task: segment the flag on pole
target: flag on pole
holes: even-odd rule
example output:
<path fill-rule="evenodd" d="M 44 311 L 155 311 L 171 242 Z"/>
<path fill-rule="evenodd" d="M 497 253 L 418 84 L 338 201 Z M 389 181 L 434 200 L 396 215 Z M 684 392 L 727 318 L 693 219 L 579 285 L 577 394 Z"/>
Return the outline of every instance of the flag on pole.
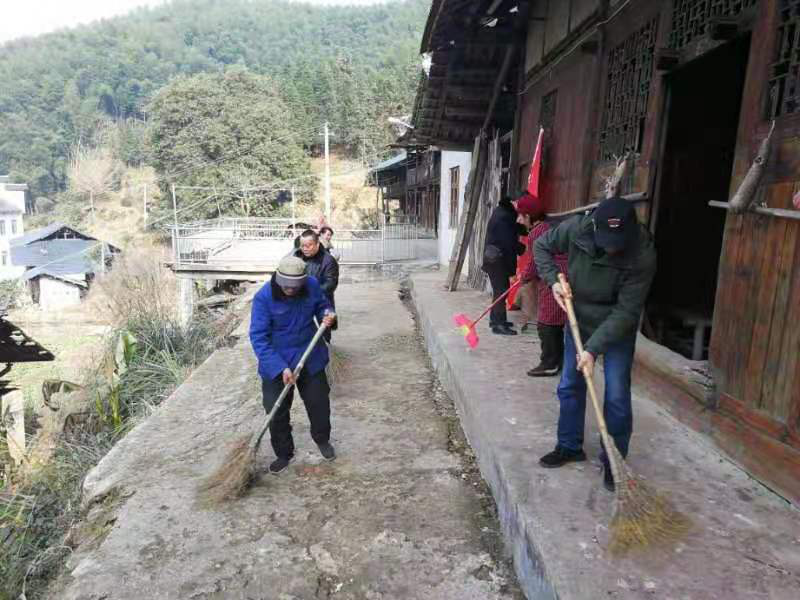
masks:
<path fill-rule="evenodd" d="M 527 192 L 531 195 L 537 198 L 539 197 L 539 188 L 541 168 L 542 149 L 544 129 L 540 128 L 539 134 L 529 175 L 527 187 Z"/>
<path fill-rule="evenodd" d="M 539 188 L 541 168 L 542 150 L 544 129 L 540 127 L 538 138 L 532 162 L 526 189 L 526 192 L 538 200 L 539 196 Z M 517 282 L 529 263 L 532 259 L 532 248 L 526 248 L 525 253 L 517 258 L 517 270 L 516 275 L 512 279 L 512 283 Z M 516 291 L 509 294 L 507 301 L 507 310 L 512 307 L 516 299 Z M 521 241 L 527 245 L 527 238 L 522 238 Z"/>

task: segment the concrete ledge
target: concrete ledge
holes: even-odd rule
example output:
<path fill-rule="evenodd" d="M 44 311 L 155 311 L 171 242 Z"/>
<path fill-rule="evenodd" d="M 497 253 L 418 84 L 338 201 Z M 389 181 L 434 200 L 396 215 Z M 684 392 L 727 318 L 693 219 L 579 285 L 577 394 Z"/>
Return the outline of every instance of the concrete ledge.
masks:
<path fill-rule="evenodd" d="M 724 598 L 785 600 L 800 598 L 800 512 L 718 454 L 703 437 L 685 428 L 638 389 L 634 399 L 635 429 L 630 460 L 633 469 L 671 496 L 675 504 L 695 522 L 690 535 L 676 545 L 622 558 L 611 557 L 605 550 L 613 498 L 602 487 L 597 459 L 599 446 L 591 413 L 587 418 L 586 451 L 592 461 L 549 471 L 538 467 L 538 458 L 554 446 L 558 406 L 555 397 L 556 379 L 533 380 L 524 374 L 540 353 L 535 336 L 502 337 L 490 335 L 487 324 L 479 324 L 480 346 L 471 352 L 452 324 L 452 315 L 461 311 L 476 317 L 487 304 L 485 295 L 469 290 L 448 293 L 443 290 L 444 274 L 422 273 L 411 276 L 411 291 L 432 361 L 443 384 L 455 403 L 466 435 L 476 454 L 483 475 L 493 492 L 507 544 L 522 586 L 529 598 L 576 600 L 603 598 L 715 599 Z"/>

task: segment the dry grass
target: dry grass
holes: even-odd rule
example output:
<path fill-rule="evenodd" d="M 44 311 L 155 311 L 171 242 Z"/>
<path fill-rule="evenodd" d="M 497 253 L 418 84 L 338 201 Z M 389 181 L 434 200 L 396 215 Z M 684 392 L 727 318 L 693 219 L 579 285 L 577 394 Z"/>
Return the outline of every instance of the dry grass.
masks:
<path fill-rule="evenodd" d="M 165 255 L 154 249 L 133 253 L 124 253 L 115 260 L 113 267 L 109 272 L 98 277 L 86 301 L 87 310 L 96 310 L 116 326 L 142 319 L 158 321 L 175 320 L 177 303 L 177 281 L 173 274 L 162 265 Z"/>
<path fill-rule="evenodd" d="M 331 170 L 332 224 L 334 228 L 357 228 L 369 225 L 376 215 L 376 188 L 366 185 L 368 169 L 358 161 L 340 159 L 335 155 L 331 156 Z M 297 218 L 315 224 L 324 212 L 324 160 L 316 157 L 312 162 L 312 171 L 319 179 L 319 187 L 315 194 L 315 201 L 311 204 L 298 205 Z"/>

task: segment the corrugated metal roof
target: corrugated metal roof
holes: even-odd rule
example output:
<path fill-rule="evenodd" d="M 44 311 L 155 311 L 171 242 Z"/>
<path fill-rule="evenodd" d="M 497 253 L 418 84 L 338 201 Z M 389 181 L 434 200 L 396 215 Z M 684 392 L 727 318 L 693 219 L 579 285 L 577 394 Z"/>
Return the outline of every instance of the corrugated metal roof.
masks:
<path fill-rule="evenodd" d="M 96 240 L 59 239 L 32 243 L 24 246 L 11 246 L 11 253 L 12 264 L 30 268 L 23 276 L 26 280 L 31 278 L 31 271 L 43 266 L 48 272 L 61 275 L 67 275 L 94 272 L 98 261 L 100 248 Z M 110 254 L 111 248 L 106 244 L 106 252 Z"/>
<path fill-rule="evenodd" d="M 369 172 L 376 172 L 384 170 L 391 167 L 398 166 L 402 161 L 406 160 L 407 156 L 406 150 L 401 152 L 401 153 L 389 159 L 383 161 L 374 166 Z"/>
<path fill-rule="evenodd" d="M 88 281 L 85 279 L 79 279 L 62 274 L 53 270 L 48 266 L 31 269 L 23 274 L 23 279 L 30 280 L 43 276 L 50 277 L 84 288 L 88 288 Z"/>
<path fill-rule="evenodd" d="M 88 240 L 96 240 L 96 238 L 83 233 L 63 223 L 57 222 L 45 227 L 29 231 L 24 235 L 14 239 L 10 242 L 12 246 L 28 245 L 33 242 L 47 238 L 62 229 L 68 230 L 72 232 L 78 237 Z"/>

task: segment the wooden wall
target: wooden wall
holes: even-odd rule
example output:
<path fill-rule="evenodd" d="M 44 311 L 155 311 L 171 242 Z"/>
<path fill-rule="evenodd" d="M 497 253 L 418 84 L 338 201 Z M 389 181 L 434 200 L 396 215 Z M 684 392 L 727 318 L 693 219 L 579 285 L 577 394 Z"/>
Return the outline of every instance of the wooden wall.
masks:
<path fill-rule="evenodd" d="M 745 468 L 795 501 L 800 503 L 800 221 L 748 214 L 727 217 L 721 258 L 709 361 L 716 386 L 711 398 L 672 393 L 671 383 L 662 377 L 646 375 L 647 386 L 655 386 L 674 415 L 705 433 Z M 519 174 L 525 182 L 538 130 L 542 99 L 554 90 L 559 90 L 553 132 L 545 149 L 544 194 L 553 212 L 581 206 L 600 193 L 603 179 L 614 166 L 598 159 L 598 133 L 607 77 L 607 53 L 650 19 L 659 15 L 658 48 L 667 47 L 671 24 L 671 2 L 641 1 L 630 3 L 598 34 L 599 48 L 595 54 L 577 50 L 561 58 L 547 55 L 547 31 L 564 30 L 561 19 L 552 24 L 533 21 L 527 38 L 538 46 L 528 49 L 526 87 L 520 112 Z M 766 117 L 767 81 L 774 58 L 779 0 L 760 0 L 753 32 L 735 155 L 732 190 L 736 189 L 747 171 L 758 146 L 770 127 Z M 773 149 L 759 198 L 771 207 L 790 208 L 792 194 L 800 188 L 800 114 L 778 118 Z M 642 149 L 625 191 L 655 193 L 664 130 L 666 87 L 663 74 L 653 71 Z M 715 46 L 700 41 L 690 48 L 693 58 Z M 552 66 L 536 62 L 544 56 Z M 638 373 L 647 373 L 647 367 L 638 366 Z M 647 223 L 650 214 L 639 214 Z"/>
<path fill-rule="evenodd" d="M 800 221 L 753 214 L 738 216 L 728 214 L 721 260 L 710 357 L 719 396 L 719 410 L 745 423 L 754 433 L 772 438 L 781 443 L 772 450 L 772 464 L 757 465 L 759 469 L 781 470 L 780 465 L 794 462 L 793 477 L 800 478 L 800 316 Z M 735 191 L 748 169 L 759 144 L 769 130 L 766 108 L 767 79 L 775 51 L 777 19 L 777 0 L 762 0 L 753 36 L 740 123 L 731 192 Z M 772 155 L 768 159 L 766 176 L 758 199 L 773 208 L 791 208 L 791 197 L 800 185 L 800 115 L 788 115 L 777 119 Z"/>
<path fill-rule="evenodd" d="M 583 204 L 586 191 L 587 163 L 596 113 L 591 102 L 596 81 L 598 57 L 576 53 L 564 60 L 558 68 L 532 85 L 523 96 L 523 109 L 521 114 L 520 155 L 520 182 L 526 182 L 538 136 L 543 98 L 556 91 L 555 119 L 551 130 L 547 132 L 543 157 L 543 175 L 541 191 L 551 213 Z"/>

